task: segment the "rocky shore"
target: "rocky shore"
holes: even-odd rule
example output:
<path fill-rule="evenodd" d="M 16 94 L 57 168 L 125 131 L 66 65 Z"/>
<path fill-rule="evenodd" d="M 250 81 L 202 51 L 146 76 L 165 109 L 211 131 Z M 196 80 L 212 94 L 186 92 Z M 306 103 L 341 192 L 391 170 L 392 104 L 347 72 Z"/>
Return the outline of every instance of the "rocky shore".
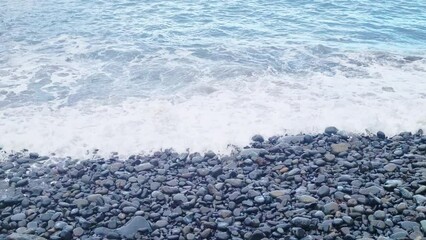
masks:
<path fill-rule="evenodd" d="M 426 235 L 426 137 L 421 130 L 416 133 L 405 132 L 389 138 L 382 132 L 372 135 L 347 135 L 330 126 L 322 134 L 273 137 L 266 139 L 258 135 L 254 136 L 252 144 L 227 156 L 219 156 L 212 152 L 203 153 L 178 153 L 167 150 L 147 156 L 132 156 L 127 159 L 120 159 L 115 155 L 107 159 L 98 157 L 88 160 L 64 159 L 54 162 L 51 158 L 28 152 L 5 154 L 5 159 L 0 160 L 0 239 L 220 239 L 361 239 L 423 239 Z"/>

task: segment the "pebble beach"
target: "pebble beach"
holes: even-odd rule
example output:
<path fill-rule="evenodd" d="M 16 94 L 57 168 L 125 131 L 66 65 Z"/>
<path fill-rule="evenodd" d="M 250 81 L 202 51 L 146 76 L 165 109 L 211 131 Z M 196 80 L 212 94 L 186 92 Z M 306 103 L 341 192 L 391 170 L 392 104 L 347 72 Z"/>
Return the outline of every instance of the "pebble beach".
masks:
<path fill-rule="evenodd" d="M 383 133 L 360 135 L 348 134 L 329 126 L 323 133 L 314 135 L 277 136 L 266 139 L 259 135 L 253 136 L 251 144 L 228 155 L 217 155 L 211 151 L 203 153 L 178 153 L 172 150 L 159 151 L 149 155 L 134 155 L 122 160 L 115 153 L 109 158 L 98 157 L 94 154 L 90 159 L 55 158 L 25 151 L 10 153 L 3 152 L 3 159 L 0 163 L 0 239 L 22 240 L 67 239 L 245 239 L 253 240 L 272 239 L 426 239 L 426 137 L 421 130 L 415 133 L 405 132 L 389 137 Z"/>

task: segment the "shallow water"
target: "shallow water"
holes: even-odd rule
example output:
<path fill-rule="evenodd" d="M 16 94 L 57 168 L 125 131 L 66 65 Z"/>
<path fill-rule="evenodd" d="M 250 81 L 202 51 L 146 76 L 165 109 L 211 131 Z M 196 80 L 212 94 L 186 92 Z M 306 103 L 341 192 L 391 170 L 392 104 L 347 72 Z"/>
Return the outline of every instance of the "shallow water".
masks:
<path fill-rule="evenodd" d="M 0 4 L 0 144 L 7 149 L 19 150 L 25 148 L 45 154 L 54 152 L 60 155 L 82 156 L 88 150 L 97 148 L 106 153 L 113 151 L 129 154 L 171 147 L 181 150 L 203 151 L 209 149 L 226 153 L 228 144 L 245 145 L 252 135 L 258 133 L 268 136 L 278 134 L 322 131 L 329 124 L 348 131 L 359 132 L 382 130 L 389 134 L 426 128 L 426 1 L 325 1 L 146 1 L 124 0 L 117 3 L 110 1 L 40 1 L 2 0 Z"/>

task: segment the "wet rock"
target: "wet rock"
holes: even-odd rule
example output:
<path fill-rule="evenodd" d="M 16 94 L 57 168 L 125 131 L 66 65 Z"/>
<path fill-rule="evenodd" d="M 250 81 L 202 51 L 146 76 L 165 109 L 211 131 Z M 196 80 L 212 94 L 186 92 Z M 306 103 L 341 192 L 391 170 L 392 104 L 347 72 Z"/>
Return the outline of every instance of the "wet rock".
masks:
<path fill-rule="evenodd" d="M 386 137 L 386 136 L 382 131 L 378 131 L 377 134 L 376 134 L 379 139 L 385 139 Z"/>
<path fill-rule="evenodd" d="M 264 139 L 261 135 L 257 134 L 258 135 L 254 135 L 252 138 L 253 141 L 263 143 L 264 141 Z"/>
<path fill-rule="evenodd" d="M 327 134 L 331 135 L 332 134 L 337 134 L 338 130 L 336 127 L 332 126 L 328 127 L 327 127 L 324 132 Z"/>

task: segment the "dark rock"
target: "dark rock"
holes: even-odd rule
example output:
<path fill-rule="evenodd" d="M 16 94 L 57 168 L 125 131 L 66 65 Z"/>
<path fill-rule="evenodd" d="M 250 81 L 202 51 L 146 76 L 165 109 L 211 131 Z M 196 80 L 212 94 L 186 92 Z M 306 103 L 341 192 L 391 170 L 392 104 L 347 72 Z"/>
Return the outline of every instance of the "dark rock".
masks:
<path fill-rule="evenodd" d="M 266 237 L 266 235 L 262 232 L 258 230 L 257 230 L 255 231 L 254 231 L 252 235 L 251 235 L 249 239 L 252 240 L 260 240 Z"/>
<path fill-rule="evenodd" d="M 304 135 L 303 142 L 308 144 L 313 142 L 314 140 L 314 138 L 310 135 Z"/>
<path fill-rule="evenodd" d="M 254 135 L 252 138 L 253 141 L 263 143 L 264 142 L 264 138 L 260 135 L 256 134 L 258 135 Z"/>
<path fill-rule="evenodd" d="M 302 217 L 296 217 L 292 219 L 291 222 L 294 226 L 298 227 L 309 228 L 311 224 L 311 219 Z"/>
<path fill-rule="evenodd" d="M 204 230 L 200 233 L 200 236 L 204 239 L 205 239 L 209 238 L 212 232 L 213 231 L 209 228 L 208 228 Z"/>
<path fill-rule="evenodd" d="M 22 179 L 18 181 L 15 186 L 18 187 L 22 187 L 28 185 L 29 182 L 28 179 Z"/>
<path fill-rule="evenodd" d="M 327 127 L 324 132 L 327 134 L 331 135 L 332 134 L 337 134 L 338 130 L 336 127 L 332 126 L 328 127 Z"/>
<path fill-rule="evenodd" d="M 173 194 L 178 193 L 180 192 L 178 187 L 163 186 L 162 188 L 161 186 L 161 191 L 166 194 Z"/>
<path fill-rule="evenodd" d="M 378 131 L 377 133 L 377 137 L 380 139 L 385 139 L 386 137 L 386 136 L 382 131 Z"/>

